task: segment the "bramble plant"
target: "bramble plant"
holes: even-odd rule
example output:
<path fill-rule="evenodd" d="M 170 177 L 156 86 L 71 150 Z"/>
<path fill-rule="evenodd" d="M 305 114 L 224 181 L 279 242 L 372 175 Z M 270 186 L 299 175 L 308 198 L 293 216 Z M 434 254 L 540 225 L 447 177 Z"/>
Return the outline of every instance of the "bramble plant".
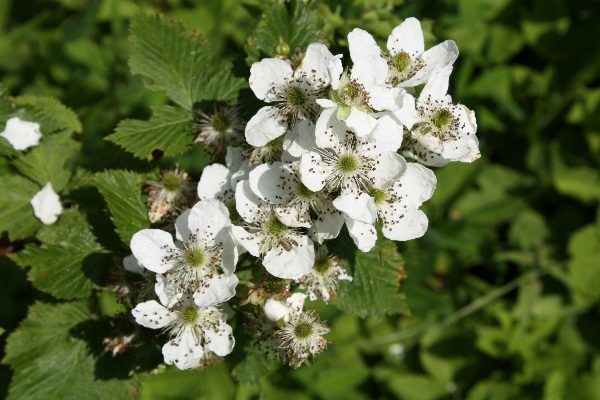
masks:
<path fill-rule="evenodd" d="M 119 55 L 112 58 L 114 82 L 89 80 L 85 86 L 112 95 L 102 104 L 91 101 L 75 112 L 42 88 L 20 92 L 9 78 L 0 95 L 0 181 L 5 190 L 0 199 L 0 229 L 6 256 L 25 271 L 34 293 L 25 318 L 7 337 L 3 362 L 11 369 L 9 399 L 81 398 L 101 399 L 198 397 L 219 398 L 281 398 L 292 392 L 278 386 L 301 385 L 308 398 L 454 398 L 485 399 L 497 392 L 500 399 L 517 398 L 528 389 L 513 390 L 494 374 L 487 385 L 477 386 L 469 376 L 492 358 L 502 361 L 516 354 L 528 364 L 516 381 L 525 389 L 547 377 L 534 367 L 526 346 L 535 347 L 535 339 L 567 342 L 597 296 L 581 273 L 598 282 L 594 270 L 596 230 L 591 226 L 578 230 L 569 243 L 569 279 L 543 243 L 549 232 L 542 217 L 512 192 L 533 187 L 526 177 L 507 167 L 491 166 L 479 144 L 475 109 L 487 130 L 503 125 L 490 104 L 477 101 L 477 93 L 493 93 L 498 108 L 510 114 L 520 113 L 506 98 L 510 91 L 477 81 L 480 89 L 464 89 L 474 68 L 473 48 L 467 47 L 467 66 L 455 73 L 465 33 L 457 28 L 441 40 L 433 36 L 431 20 L 409 16 L 418 6 L 406 5 L 405 18 L 389 18 L 383 26 L 354 14 L 361 6 L 348 2 L 348 13 L 314 1 L 288 0 L 244 5 L 261 19 L 250 18 L 249 36 L 236 38 L 235 52 L 186 25 L 185 13 L 166 16 L 151 7 L 103 6 L 100 16 L 113 9 L 128 16 L 128 31 L 96 54 L 85 41 L 69 50 L 78 62 L 99 66 L 122 47 L 129 68 L 120 70 Z M 449 269 L 489 262 L 536 266 L 511 281 L 467 275 L 462 289 L 446 278 Z M 543 297 L 540 280 L 547 274 L 575 292 L 573 311 L 579 319 L 554 335 L 559 316 L 544 325 L 538 321 L 560 303 L 556 287 Z M 486 321 L 442 335 L 440 330 L 486 306 L 519 287 L 518 312 L 508 315 L 504 303 L 488 309 Z M 557 174 L 551 180 L 561 193 L 582 195 L 585 201 L 598 200 L 599 194 Z M 544 398 L 550 399 L 555 386 L 568 387 L 574 375 L 558 375 L 543 381 Z M 205 388 L 193 395 L 168 387 L 181 376 Z M 522 252 L 501 251 L 489 223 Z M 553 169 L 566 171 L 558 152 L 549 150 Z M 405 355 L 413 337 L 423 335 L 418 352 Z M 113 126 L 94 128 L 94 122 L 103 120 L 104 107 Z M 512 36 L 498 28 L 490 41 Z M 492 43 L 489 51 L 518 53 Z M 61 80 L 62 68 L 52 67 L 53 79 Z M 536 152 L 527 159 L 532 165 L 544 157 Z M 581 393 L 600 393 L 582 383 Z M 475 181 L 478 188 L 459 197 Z M 451 304 L 468 304 L 451 313 Z M 511 79 L 526 81 L 518 70 Z M 59 97 L 70 106 L 69 92 Z M 122 108 L 113 115 L 111 102 Z M 383 388 L 360 390 L 375 383 Z M 390 345 L 382 353 L 371 349 Z"/>

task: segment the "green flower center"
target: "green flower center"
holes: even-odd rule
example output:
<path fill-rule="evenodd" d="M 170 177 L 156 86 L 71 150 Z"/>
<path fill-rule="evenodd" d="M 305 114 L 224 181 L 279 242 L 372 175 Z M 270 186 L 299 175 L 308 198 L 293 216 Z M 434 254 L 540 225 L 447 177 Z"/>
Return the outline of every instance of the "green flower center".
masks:
<path fill-rule="evenodd" d="M 356 156 L 352 154 L 345 154 L 340 157 L 337 164 L 337 169 L 341 172 L 346 175 L 355 173 L 359 167 L 359 162 Z"/>
<path fill-rule="evenodd" d="M 432 120 L 433 125 L 439 129 L 443 129 L 448 127 L 453 120 L 453 116 L 451 112 L 447 109 L 440 109 L 435 111 L 433 115 Z"/>
<path fill-rule="evenodd" d="M 218 132 L 224 132 L 230 127 L 231 123 L 227 117 L 222 113 L 216 113 L 211 116 L 210 120 L 210 124 L 213 129 Z"/>
<path fill-rule="evenodd" d="M 315 271 L 321 274 L 325 273 L 330 269 L 332 264 L 330 259 L 326 257 L 321 257 L 316 260 L 315 263 L 314 267 Z"/>
<path fill-rule="evenodd" d="M 265 229 L 268 234 L 276 237 L 280 236 L 287 230 L 287 226 L 280 222 L 275 215 L 272 215 L 272 216 L 268 218 L 265 224 Z"/>
<path fill-rule="evenodd" d="M 197 321 L 199 317 L 199 313 L 197 308 L 193 306 L 189 306 L 191 307 L 187 307 L 180 311 L 179 316 L 180 320 L 186 325 L 194 325 Z"/>
<path fill-rule="evenodd" d="M 398 71 L 399 72 L 404 72 L 410 67 L 412 62 L 411 58 L 409 54 L 403 51 L 401 51 L 393 57 L 391 61 L 392 67 Z"/>
<path fill-rule="evenodd" d="M 271 277 L 267 277 L 264 282 L 263 285 L 264 290 L 269 294 L 273 295 L 281 293 L 285 291 L 287 287 L 287 281 L 285 280 Z"/>
<path fill-rule="evenodd" d="M 204 263 L 205 258 L 205 254 L 199 249 L 190 249 L 186 251 L 185 256 L 186 263 L 191 267 L 196 268 L 202 266 Z"/>
<path fill-rule="evenodd" d="M 374 188 L 372 188 L 368 193 L 370 197 L 372 197 L 376 205 L 379 205 L 383 203 L 387 200 L 387 196 L 388 197 L 386 192 L 382 190 Z"/>
<path fill-rule="evenodd" d="M 304 90 L 299 87 L 293 86 L 288 88 L 286 96 L 288 103 L 294 106 L 302 106 L 306 104 L 308 100 L 308 98 Z"/>
<path fill-rule="evenodd" d="M 173 172 L 168 172 L 163 175 L 162 180 L 162 184 L 165 189 L 170 192 L 175 192 L 179 190 L 180 186 L 180 180 L 178 176 Z"/>
<path fill-rule="evenodd" d="M 313 325 L 305 321 L 299 321 L 294 328 L 294 334 L 297 338 L 304 339 L 309 337 L 313 332 Z"/>

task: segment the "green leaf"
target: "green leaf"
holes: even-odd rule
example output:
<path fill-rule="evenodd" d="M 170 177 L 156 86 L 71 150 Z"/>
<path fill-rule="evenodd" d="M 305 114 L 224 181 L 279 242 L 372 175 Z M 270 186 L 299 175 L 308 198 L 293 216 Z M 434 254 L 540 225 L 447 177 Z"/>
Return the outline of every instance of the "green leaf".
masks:
<path fill-rule="evenodd" d="M 71 139 L 69 133 L 61 133 L 44 138 L 38 146 L 14 160 L 15 167 L 24 175 L 43 186 L 48 182 L 51 182 L 53 187 L 56 192 L 60 192 L 68 182 L 72 174 L 74 160 L 78 156 L 80 148 L 80 144 Z"/>
<path fill-rule="evenodd" d="M 64 212 L 56 224 L 43 227 L 38 234 L 38 238 L 42 243 L 41 245 L 29 244 L 21 251 L 10 256 L 21 267 L 31 267 L 28 273 L 28 278 L 36 288 L 61 299 L 69 299 L 85 297 L 90 295 L 94 284 L 90 278 L 98 277 L 102 267 L 107 264 L 105 258 L 101 253 L 103 249 L 96 240 L 87 221 L 77 210 L 73 209 Z"/>
<path fill-rule="evenodd" d="M 571 236 L 568 248 L 571 258 L 568 264 L 571 285 L 576 300 L 580 303 L 588 304 L 600 300 L 600 292 L 597 287 L 600 287 L 600 270 L 598 267 L 600 264 L 600 233 L 595 225 L 589 225 L 581 229 Z"/>
<path fill-rule="evenodd" d="M 47 304 L 39 302 L 30 307 L 28 316 L 7 340 L 4 362 L 10 365 L 14 372 L 9 389 L 8 399 L 22 399 L 35 400 L 80 398 L 81 399 L 130 399 L 130 383 L 113 379 L 101 380 L 96 378 L 96 361 L 89 351 L 87 344 L 70 333 L 73 327 L 92 317 L 84 303 L 76 302 L 57 304 Z"/>
<path fill-rule="evenodd" d="M 204 92 L 203 97 L 207 99 L 217 100 L 230 102 L 234 102 L 237 98 L 239 91 L 244 88 L 248 87 L 247 81 L 245 78 L 235 77 L 231 70 L 231 66 L 228 66 L 221 69 L 214 75 L 210 79 L 203 88 Z"/>
<path fill-rule="evenodd" d="M 332 251 L 337 252 L 342 259 L 351 266 L 354 272 L 352 282 L 342 281 L 339 286 L 337 304 L 340 309 L 361 317 L 374 317 L 395 314 L 403 314 L 408 315 L 409 311 L 403 294 L 399 292 L 400 287 L 399 283 L 403 275 L 404 261 L 396 249 L 395 243 L 385 238 L 380 234 L 375 247 L 368 253 L 359 252 L 350 238 L 346 237 L 338 239 Z"/>
<path fill-rule="evenodd" d="M 101 172 L 95 175 L 98 190 L 100 191 L 107 203 L 112 216 L 112 220 L 121 239 L 124 243 L 128 244 L 134 233 L 141 229 L 147 228 L 149 224 L 146 207 L 143 202 L 140 193 L 140 177 L 134 172 L 119 170 Z"/>
<path fill-rule="evenodd" d="M 202 94 L 207 80 L 207 69 L 209 65 L 210 57 L 206 42 L 195 34 L 172 22 L 167 22 L 156 16 L 141 14 L 132 20 L 130 35 L 131 51 L 129 65 L 133 74 L 142 74 L 146 79 L 146 86 L 152 90 L 165 91 L 168 97 L 182 107 L 191 110 L 194 103 L 203 98 Z"/>
<path fill-rule="evenodd" d="M 0 195 L 0 232 L 8 232 L 9 240 L 16 240 L 25 238 L 31 235 L 41 226 L 41 222 L 34 216 L 33 209 L 30 202 L 34 195 L 40 188 L 34 183 L 23 177 L 14 175 L 0 175 L 0 187 L 5 188 L 1 197 Z"/>
<path fill-rule="evenodd" d="M 153 108 L 153 115 L 149 121 L 135 120 L 121 120 L 114 133 L 106 138 L 139 158 L 144 159 L 150 158 L 153 151 L 157 149 L 163 150 L 165 157 L 182 153 L 188 149 L 194 137 L 192 126 L 192 113 L 186 110 L 165 105 Z"/>
<path fill-rule="evenodd" d="M 0 156 L 7 156 L 11 157 L 16 155 L 19 154 L 17 150 L 15 150 L 13 146 L 3 137 L 0 137 Z"/>
<path fill-rule="evenodd" d="M 289 48 L 289 55 L 293 55 L 296 50 L 303 50 L 311 43 L 320 41 L 321 28 L 323 24 L 313 11 L 309 9 L 305 2 L 300 0 L 294 0 L 290 2 L 267 3 L 265 7 L 266 8 L 261 20 L 253 33 L 248 40 L 249 52 L 259 50 L 268 56 L 274 56 L 278 55 L 276 49 L 281 42 L 285 43 Z M 259 54 L 255 54 L 257 59 Z"/>

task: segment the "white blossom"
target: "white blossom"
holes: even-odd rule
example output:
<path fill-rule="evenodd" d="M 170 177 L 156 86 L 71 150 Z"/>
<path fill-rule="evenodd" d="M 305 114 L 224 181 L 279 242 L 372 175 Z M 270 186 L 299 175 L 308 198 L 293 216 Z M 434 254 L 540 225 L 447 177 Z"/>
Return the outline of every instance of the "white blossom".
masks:
<path fill-rule="evenodd" d="M 159 181 L 147 181 L 148 203 L 149 209 L 148 213 L 149 221 L 153 223 L 164 219 L 183 209 L 188 201 L 188 199 L 193 192 L 193 187 L 191 183 L 188 179 L 188 174 L 184 171 L 174 170 L 176 171 L 165 171 L 159 173 Z"/>
<path fill-rule="evenodd" d="M 241 144 L 242 140 L 242 134 L 244 127 L 243 121 L 240 116 L 240 111 L 238 107 L 225 105 L 225 106 L 216 107 L 211 113 L 200 112 L 196 125 L 199 134 L 193 142 L 204 144 L 218 153 L 221 153 L 228 146 Z"/>
<path fill-rule="evenodd" d="M 323 301 L 328 302 L 331 296 L 336 293 L 338 281 L 343 280 L 352 281 L 352 277 L 346 271 L 338 257 L 334 256 L 322 256 L 317 256 L 313 269 L 306 275 L 297 280 L 301 287 L 306 289 L 310 300 L 322 299 Z"/>
<path fill-rule="evenodd" d="M 227 356 L 232 350 L 235 343 L 232 333 L 232 328 L 226 322 L 226 313 L 221 309 L 213 305 L 207 306 L 198 306 L 187 296 L 172 308 L 168 308 L 153 300 L 140 303 L 132 310 L 132 314 L 138 324 L 151 329 L 162 329 L 168 333 L 170 340 L 162 347 L 162 351 L 165 363 L 170 365 L 174 364 L 180 369 L 187 369 L 196 367 L 201 361 L 212 354 L 219 356 Z"/>
<path fill-rule="evenodd" d="M 52 224 L 56 222 L 63 209 L 59 197 L 54 190 L 51 183 L 49 181 L 43 188 L 34 195 L 30 202 L 33 208 L 35 216 L 45 224 L 48 225 Z"/>
<path fill-rule="evenodd" d="M 5 138 L 16 150 L 25 150 L 31 147 L 38 145 L 42 135 L 40 131 L 40 127 L 39 123 L 22 120 L 17 117 L 13 117 L 7 120 L 4 130 L 0 134 L 0 136 Z"/>

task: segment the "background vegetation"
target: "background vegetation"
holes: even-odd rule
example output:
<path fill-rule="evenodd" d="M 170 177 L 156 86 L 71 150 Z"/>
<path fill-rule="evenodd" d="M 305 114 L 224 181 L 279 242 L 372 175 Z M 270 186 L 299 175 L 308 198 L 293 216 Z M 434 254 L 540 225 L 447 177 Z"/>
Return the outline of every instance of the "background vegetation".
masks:
<path fill-rule="evenodd" d="M 69 386 L 84 399 L 138 396 L 144 399 L 249 399 L 261 395 L 266 399 L 502 399 L 600 399 L 600 153 L 600 47 L 599 2 L 592 0 L 496 0 L 418 1 L 351 0 L 315 2 L 299 23 L 335 50 L 345 51 L 347 33 L 356 26 L 371 31 L 381 41 L 405 16 L 423 19 L 429 43 L 454 38 L 461 51 L 451 83 L 454 98 L 477 112 L 482 158 L 473 165 L 455 164 L 436 170 L 438 189 L 426 208 L 431 227 L 423 239 L 400 245 L 402 289 L 412 316 L 361 319 L 328 306 L 320 310 L 332 327 L 330 348 L 312 367 L 276 368 L 246 354 L 240 343 L 228 363 L 201 370 L 183 372 L 170 368 L 160 374 L 148 372 L 157 360 L 143 360 L 144 349 L 137 348 L 116 357 L 103 353 L 102 334 L 111 327 L 104 317 L 120 311 L 101 294 L 90 300 L 99 304 L 91 321 L 88 309 L 77 303 L 30 307 L 34 302 L 56 303 L 54 290 L 35 283 L 47 271 L 18 267 L 36 262 L 34 252 L 0 258 L 0 344 L 21 324 L 0 367 L 0 398 L 10 391 L 13 399 L 44 398 L 44 392 L 20 391 L 46 379 Z M 268 51 L 270 23 L 286 38 L 295 33 L 293 23 L 277 15 L 269 3 L 251 0 L 86 0 L 4 0 L 0 2 L 0 79 L 4 92 L 13 95 L 46 95 L 55 97 L 76 112 L 82 126 L 67 118 L 68 133 L 77 132 L 74 151 L 60 143 L 48 151 L 76 159 L 74 177 L 64 192 L 67 203 L 79 203 L 79 211 L 62 215 L 66 222 L 84 217 L 88 223 L 81 232 L 38 233 L 37 240 L 50 249 L 69 233 L 78 235 L 78 247 L 59 251 L 55 263 L 100 266 L 115 275 L 121 266 L 107 252 L 121 256 L 127 251 L 114 230 L 104 201 L 87 176 L 110 167 L 146 170 L 173 162 L 168 157 L 145 163 L 105 139 L 123 118 L 149 118 L 150 107 L 165 104 L 165 94 L 147 91 L 139 75 L 131 75 L 127 62 L 130 48 L 127 39 L 129 23 L 139 9 L 159 12 L 188 24 L 205 37 L 217 59 L 231 60 L 236 76 L 246 77 L 249 63 Z M 23 228 L 28 222 L 7 212 L 9 196 L 16 182 L 7 158 L 0 156 L 0 231 Z M 177 161 L 195 175 L 210 160 L 196 147 Z M 13 255 L 28 243 L 2 235 L 0 255 Z M 93 284 L 102 286 L 105 275 L 58 298 L 90 294 Z M 45 354 L 45 348 L 65 345 L 65 351 Z M 103 382 L 103 386 L 86 385 L 86 379 Z M 60 322 L 69 315 L 66 329 Z"/>

